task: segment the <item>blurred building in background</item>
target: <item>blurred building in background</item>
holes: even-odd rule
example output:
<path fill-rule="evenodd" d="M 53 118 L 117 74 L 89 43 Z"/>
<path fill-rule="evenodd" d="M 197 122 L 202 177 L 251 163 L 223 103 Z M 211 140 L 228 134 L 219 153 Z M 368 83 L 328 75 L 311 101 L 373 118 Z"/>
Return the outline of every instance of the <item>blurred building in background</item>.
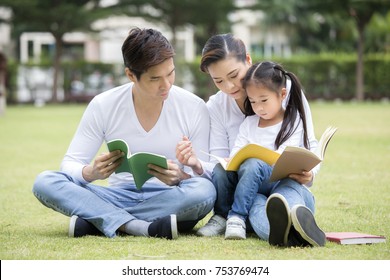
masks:
<path fill-rule="evenodd" d="M 75 61 L 98 62 L 112 64 L 123 65 L 121 46 L 131 27 L 152 28 L 159 30 L 171 41 L 172 35 L 168 27 L 148 21 L 142 18 L 121 16 L 113 16 L 108 18 L 96 21 L 93 26 L 95 33 L 73 32 L 65 34 L 64 38 L 63 61 Z M 38 100 L 38 104 L 50 99 L 52 90 L 52 80 L 53 70 L 49 68 L 44 69 L 36 66 L 27 66 L 27 64 L 41 64 L 42 60 L 52 56 L 55 46 L 55 40 L 51 33 L 45 32 L 25 32 L 20 35 L 19 42 L 15 44 L 18 48 L 13 47 L 10 37 L 10 26 L 0 22 L 0 51 L 20 58 L 20 64 L 18 70 L 16 98 L 18 102 L 29 102 Z M 290 56 L 291 52 L 287 34 L 281 29 L 264 27 L 261 23 L 264 19 L 263 12 L 239 9 L 228 16 L 231 23 L 231 31 L 243 40 L 252 55 L 268 57 L 272 55 L 285 56 Z M 176 57 L 188 62 L 193 61 L 199 51 L 195 49 L 194 34 L 194 26 L 188 25 L 176 32 Z M 82 85 L 82 81 L 76 78 L 72 82 L 72 94 L 81 95 L 81 90 L 88 91 L 87 85 Z M 92 96 L 111 86 L 104 84 L 100 86 L 90 86 L 87 94 Z M 65 98 L 63 77 L 59 77 L 58 96 L 60 101 Z M 252 4 L 254 0 L 236 0 L 236 6 L 243 7 Z M 5 18 L 12 16 L 8 10 L 0 8 L 0 17 Z M 93 81 L 100 77 L 100 73 L 94 73 L 86 79 Z M 111 81 L 109 77 L 102 77 L 107 81 Z M 191 91 L 191 84 L 186 85 Z"/>

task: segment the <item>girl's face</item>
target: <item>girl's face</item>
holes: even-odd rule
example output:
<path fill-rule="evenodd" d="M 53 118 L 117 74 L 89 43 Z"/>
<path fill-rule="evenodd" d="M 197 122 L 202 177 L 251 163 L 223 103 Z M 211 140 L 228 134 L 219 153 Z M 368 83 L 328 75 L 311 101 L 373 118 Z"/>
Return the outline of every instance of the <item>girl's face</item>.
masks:
<path fill-rule="evenodd" d="M 248 54 L 245 62 L 240 61 L 235 57 L 229 57 L 211 64 L 208 68 L 208 72 L 213 80 L 217 88 L 221 91 L 227 94 L 235 99 L 242 99 L 246 98 L 246 94 L 242 86 L 242 81 L 251 63 L 251 59 Z"/>
<path fill-rule="evenodd" d="M 251 104 L 252 108 L 256 115 L 260 117 L 261 121 L 259 125 L 264 126 L 273 125 L 278 123 L 283 120 L 284 110 L 282 106 L 282 103 L 286 96 L 286 88 L 282 88 L 278 93 L 269 89 L 262 85 L 252 83 L 247 86 L 246 90 L 248 98 Z"/>

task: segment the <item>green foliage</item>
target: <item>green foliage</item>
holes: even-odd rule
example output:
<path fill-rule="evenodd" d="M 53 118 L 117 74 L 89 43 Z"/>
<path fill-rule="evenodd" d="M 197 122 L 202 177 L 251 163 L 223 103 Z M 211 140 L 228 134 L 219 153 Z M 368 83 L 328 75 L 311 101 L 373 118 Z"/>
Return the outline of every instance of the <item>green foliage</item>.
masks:
<path fill-rule="evenodd" d="M 226 241 L 223 237 L 205 238 L 195 236 L 194 232 L 182 235 L 175 241 L 141 237 L 121 236 L 113 239 L 92 236 L 76 239 L 67 237 L 69 218 L 43 206 L 33 195 L 31 191 L 36 175 L 44 170 L 58 170 L 60 163 L 81 118 L 85 105 L 36 107 L 30 106 L 12 106 L 7 108 L 6 115 L 0 118 L 0 153 L 2 157 L 0 164 L 0 260 L 147 260 L 151 262 L 155 260 L 338 260 L 390 260 L 390 242 L 371 245 L 343 246 L 328 242 L 324 248 L 290 248 L 282 249 L 271 247 L 251 233 L 246 240 Z M 390 116 L 390 103 L 322 103 L 312 102 L 311 107 L 317 137 L 330 123 L 340 128 L 329 145 L 324 162 L 311 190 L 316 198 L 316 219 L 320 227 L 325 231 L 357 231 L 385 235 L 389 240 L 390 234 L 390 186 L 390 175 L 388 171 L 390 146 L 390 131 L 388 123 Z M 207 218 L 198 223 L 197 228 L 207 222 Z"/>
<path fill-rule="evenodd" d="M 298 55 L 288 59 L 284 58 L 273 58 L 274 61 L 283 64 L 287 70 L 296 74 L 300 80 L 304 88 L 308 99 L 324 99 L 329 100 L 338 99 L 349 100 L 355 98 L 355 88 L 356 56 L 352 54 L 328 53 L 323 53 L 318 55 Z M 390 55 L 380 54 L 371 54 L 366 56 L 365 61 L 365 93 L 366 99 L 371 99 L 376 100 L 384 98 L 390 98 Z M 69 98 L 69 94 L 71 82 L 75 77 L 85 82 L 86 77 L 98 71 L 101 75 L 112 75 L 112 86 L 118 85 L 125 80 L 124 74 L 122 65 L 116 65 L 101 63 L 91 63 L 83 61 L 75 62 L 63 62 L 61 68 L 64 79 L 64 91 Z M 206 100 L 211 95 L 218 91 L 210 77 L 199 70 L 200 60 L 199 56 L 192 62 L 185 62 L 181 60 L 176 61 L 176 84 L 180 86 L 187 87 L 188 83 L 192 83 L 194 93 Z M 17 70 L 18 64 L 13 61 L 9 61 L 8 66 L 9 83 L 8 94 L 9 102 L 15 102 Z M 260 57 L 253 57 L 253 61 L 261 61 L 266 59 Z M 41 67 L 51 67 L 50 64 L 46 64 Z"/>
<path fill-rule="evenodd" d="M 386 0 L 293 0 L 286 1 L 279 0 L 257 0 L 251 9 L 264 11 L 265 15 L 265 19 L 264 23 L 269 27 L 284 27 L 287 31 L 294 52 L 306 51 L 307 52 L 335 51 L 342 52 L 348 52 L 356 49 L 356 41 L 358 38 L 358 29 L 366 35 L 366 44 L 369 45 L 375 44 L 377 49 L 372 51 L 384 51 L 386 47 L 386 42 L 378 39 L 389 34 L 389 25 L 385 26 L 385 30 L 373 27 L 369 30 L 364 30 L 373 16 L 384 16 L 390 8 L 390 2 Z M 372 36 L 372 28 L 375 28 L 376 36 Z M 364 49 L 366 51 L 372 49 L 372 47 Z"/>
<path fill-rule="evenodd" d="M 272 58 L 273 61 L 283 64 L 287 70 L 297 75 L 301 82 L 309 99 L 324 99 L 329 100 L 338 99 L 349 100 L 355 97 L 356 62 L 357 60 L 356 55 L 343 53 L 323 53 L 318 55 L 296 55 L 290 58 Z M 390 67 L 390 55 L 380 54 L 372 54 L 366 56 L 364 60 L 365 68 L 365 93 L 366 99 L 373 99 L 390 98 Z M 212 84 L 209 76 L 199 70 L 199 59 L 189 65 L 196 82 L 196 93 L 207 100 L 208 96 L 216 91 L 215 86 Z M 254 62 L 265 60 L 269 60 L 262 57 L 252 57 Z"/>
<path fill-rule="evenodd" d="M 324 54 L 317 56 L 305 56 L 303 60 L 300 56 L 289 59 L 279 59 L 277 61 L 285 65 L 286 68 L 297 75 L 301 82 L 309 99 L 342 99 L 347 100 L 355 98 L 356 78 L 356 66 L 357 60 L 356 56 L 349 54 Z M 366 99 L 371 99 L 390 98 L 389 82 L 390 74 L 387 69 L 389 70 L 390 56 L 380 54 L 376 55 L 370 55 L 364 58 L 365 96 Z"/>
<path fill-rule="evenodd" d="M 71 31 L 83 29 L 84 30 L 88 29 L 91 22 L 96 19 L 93 15 L 94 11 L 86 6 L 91 1 L 87 0 L 60 0 L 56 1 L 46 0 L 32 0 L 28 1 L 20 0 L 5 0 L 4 5 L 10 7 L 13 12 L 12 20 L 18 29 L 25 31 L 43 31 L 50 32 L 55 36 L 62 37 L 63 34 Z"/>

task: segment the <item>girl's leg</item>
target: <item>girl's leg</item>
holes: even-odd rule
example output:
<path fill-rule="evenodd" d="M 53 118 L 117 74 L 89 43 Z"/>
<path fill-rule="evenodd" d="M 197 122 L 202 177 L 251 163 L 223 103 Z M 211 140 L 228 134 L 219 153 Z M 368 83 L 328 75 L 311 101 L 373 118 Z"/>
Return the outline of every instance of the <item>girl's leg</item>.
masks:
<path fill-rule="evenodd" d="M 269 191 L 272 184 L 269 183 L 269 179 L 272 169 L 269 165 L 262 161 L 251 158 L 242 163 L 237 173 L 238 177 L 238 181 L 231 210 L 229 212 L 226 231 L 225 234 L 225 239 L 246 239 L 246 222 L 257 194 L 261 190 L 265 192 Z"/>
<path fill-rule="evenodd" d="M 265 194 L 269 192 L 274 184 L 269 182 L 269 178 L 272 172 L 272 167 L 266 163 L 262 161 L 257 159 L 252 158 L 247 160 L 242 164 L 237 173 L 238 175 L 238 181 L 234 195 L 234 201 L 231 209 L 229 212 L 229 216 L 238 216 L 245 222 L 248 217 L 250 210 L 251 209 L 257 193 Z"/>
<path fill-rule="evenodd" d="M 217 164 L 213 171 L 212 177 L 212 181 L 216 189 L 216 199 L 214 207 L 214 214 L 222 217 L 226 219 L 228 215 L 228 213 L 232 205 L 236 185 L 236 181 L 233 185 L 231 181 L 235 179 L 231 177 L 236 173 L 232 172 L 228 172 L 219 164 Z"/>

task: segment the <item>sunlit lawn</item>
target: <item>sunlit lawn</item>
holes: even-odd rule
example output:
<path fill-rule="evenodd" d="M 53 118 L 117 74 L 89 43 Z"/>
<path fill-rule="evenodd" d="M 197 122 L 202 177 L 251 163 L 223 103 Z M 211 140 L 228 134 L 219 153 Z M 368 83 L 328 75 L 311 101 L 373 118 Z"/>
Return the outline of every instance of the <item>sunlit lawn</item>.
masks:
<path fill-rule="evenodd" d="M 88 237 L 73 239 L 67 237 L 68 218 L 41 205 L 32 194 L 31 189 L 36 175 L 43 170 L 57 169 L 77 126 L 86 105 L 63 105 L 38 108 L 31 106 L 8 107 L 6 115 L 0 118 L 0 259 L 93 259 L 113 259 L 117 260 L 138 259 L 166 260 L 177 259 L 183 260 L 198 259 L 263 259 L 270 260 L 280 259 L 355 260 L 390 260 L 390 243 L 367 245 L 343 246 L 328 242 L 324 248 L 298 248 L 278 249 L 252 235 L 243 241 L 225 241 L 223 237 L 207 238 L 199 238 L 193 234 L 181 235 L 179 239 L 174 241 L 139 237 L 123 236 L 112 239 L 101 237 Z M 323 166 L 315 181 L 315 185 L 312 190 L 316 197 L 317 207 L 316 215 L 319 225 L 326 231 L 357 231 L 390 236 L 390 104 L 386 103 L 322 103 L 312 102 L 311 105 L 317 137 L 329 124 L 340 128 L 329 145 Z M 206 221 L 201 221 L 198 227 Z"/>

